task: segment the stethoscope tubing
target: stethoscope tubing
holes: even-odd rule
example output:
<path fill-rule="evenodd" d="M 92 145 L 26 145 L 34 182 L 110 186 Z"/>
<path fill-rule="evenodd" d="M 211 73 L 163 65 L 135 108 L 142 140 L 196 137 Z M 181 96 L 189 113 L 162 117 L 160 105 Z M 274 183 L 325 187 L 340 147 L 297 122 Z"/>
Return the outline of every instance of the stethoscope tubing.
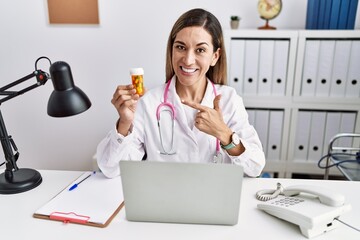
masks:
<path fill-rule="evenodd" d="M 158 128 L 159 132 L 161 146 L 163 151 L 160 151 L 161 154 L 167 155 L 171 155 L 176 154 L 176 151 L 173 151 L 174 143 L 174 132 L 175 128 L 176 110 L 173 104 L 167 102 L 168 98 L 169 89 L 171 81 L 171 78 L 167 83 L 164 90 L 164 102 L 160 104 L 157 108 L 156 112 L 156 116 L 158 124 Z M 171 113 L 172 123 L 172 130 L 171 145 L 171 149 L 170 151 L 166 151 L 164 147 L 162 137 L 160 123 L 160 117 L 161 109 L 164 107 L 168 107 L 169 109 L 164 111 L 168 111 Z M 219 139 L 216 139 L 216 155 L 214 156 L 220 156 L 220 143 Z M 217 93 L 214 82 L 211 82 L 213 89 L 213 91 L 216 98 L 217 94 Z"/>

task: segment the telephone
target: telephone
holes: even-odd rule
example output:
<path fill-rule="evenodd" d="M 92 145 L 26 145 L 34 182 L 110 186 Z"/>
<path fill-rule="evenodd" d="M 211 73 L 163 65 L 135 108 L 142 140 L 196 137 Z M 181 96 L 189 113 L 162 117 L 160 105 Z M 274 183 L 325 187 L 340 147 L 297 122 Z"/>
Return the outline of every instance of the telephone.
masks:
<path fill-rule="evenodd" d="M 258 191 L 256 195 L 257 199 L 264 202 L 257 205 L 258 208 L 272 215 L 297 225 L 299 225 L 302 234 L 308 238 L 312 238 L 335 228 L 339 225 L 339 222 L 334 220 L 344 213 L 350 210 L 351 208 L 350 204 L 345 204 L 345 198 L 341 194 L 334 193 L 329 189 L 321 187 L 304 185 L 292 186 L 284 188 L 278 182 L 278 188 L 275 190 L 264 190 Z"/>

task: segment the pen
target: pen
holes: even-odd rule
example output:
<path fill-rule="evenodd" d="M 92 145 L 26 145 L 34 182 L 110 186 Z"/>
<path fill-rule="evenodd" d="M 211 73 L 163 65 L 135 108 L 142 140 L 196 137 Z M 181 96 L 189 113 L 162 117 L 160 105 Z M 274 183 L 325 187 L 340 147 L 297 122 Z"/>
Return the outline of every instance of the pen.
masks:
<path fill-rule="evenodd" d="M 69 191 L 71 191 L 78 187 L 78 185 L 90 177 L 92 174 L 89 174 L 88 176 L 83 179 L 79 182 L 72 185 L 69 189 Z M 95 171 L 94 170 L 93 174 L 97 173 Z"/>

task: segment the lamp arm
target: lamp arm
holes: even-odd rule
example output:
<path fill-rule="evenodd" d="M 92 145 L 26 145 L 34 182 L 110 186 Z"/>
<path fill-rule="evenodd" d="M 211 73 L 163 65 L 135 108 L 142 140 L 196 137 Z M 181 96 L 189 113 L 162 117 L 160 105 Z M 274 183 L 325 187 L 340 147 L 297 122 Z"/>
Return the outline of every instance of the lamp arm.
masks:
<path fill-rule="evenodd" d="M 11 136 L 8 135 L 2 115 L 0 109 L 0 135 L 1 143 L 6 161 L 6 165 L 5 174 L 6 179 L 11 179 L 13 174 L 12 172 L 13 170 L 17 171 L 18 169 L 16 162 L 19 156 L 19 154 L 13 140 L 12 140 Z M 16 152 L 16 154 L 13 153 L 13 149 L 12 146 Z"/>
<path fill-rule="evenodd" d="M 15 81 L 0 88 L 0 96 L 6 96 L 0 99 L 0 106 L 4 102 L 23 94 L 33 89 L 45 84 L 50 77 L 49 74 L 41 70 L 35 70 L 34 72 L 26 76 Z M 4 154 L 6 162 L 5 177 L 6 179 L 11 180 L 13 176 L 13 170 L 15 171 L 19 170 L 18 166 L 17 166 L 16 162 L 19 156 L 19 152 L 17 150 L 16 146 L 12 137 L 8 135 L 4 121 L 0 109 L 0 139 Z M 22 89 L 18 91 L 6 91 L 15 86 L 28 80 L 34 78 L 32 77 L 36 77 L 37 81 L 35 84 L 29 86 Z M 13 149 L 16 153 L 14 154 Z"/>
<path fill-rule="evenodd" d="M 4 86 L 0 88 L 0 96 L 7 96 L 0 99 L 0 105 L 4 102 L 5 102 L 13 98 L 23 94 L 33 89 L 45 84 L 50 77 L 49 74 L 41 70 L 35 70 L 34 72 L 22 78 Z M 6 91 L 6 90 L 26 81 L 32 78 L 36 77 L 37 81 L 36 83 L 18 91 Z"/>

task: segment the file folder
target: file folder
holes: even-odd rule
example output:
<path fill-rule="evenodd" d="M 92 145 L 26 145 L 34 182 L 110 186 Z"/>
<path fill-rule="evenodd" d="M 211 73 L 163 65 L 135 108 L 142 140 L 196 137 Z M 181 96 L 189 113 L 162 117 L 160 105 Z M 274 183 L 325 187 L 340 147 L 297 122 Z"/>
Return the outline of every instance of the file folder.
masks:
<path fill-rule="evenodd" d="M 33 217 L 43 219 L 59 221 L 66 223 L 74 223 L 97 227 L 106 227 L 121 209 L 124 206 L 121 180 L 120 176 L 112 179 L 107 178 L 100 172 L 93 175 L 80 184 L 76 189 L 69 191 L 69 188 L 83 179 L 91 172 L 86 172 L 46 203 L 33 214 Z"/>
<path fill-rule="evenodd" d="M 358 4 L 358 0 L 351 0 L 350 2 L 349 9 L 347 25 L 347 29 L 354 29 L 355 23 L 356 15 Z"/>
<path fill-rule="evenodd" d="M 342 115 L 341 116 L 340 133 L 354 133 L 355 131 L 356 112 L 344 112 L 340 114 Z M 339 146 L 346 146 L 351 147 L 352 143 L 352 138 L 340 138 L 338 144 L 339 142 Z"/>
<path fill-rule="evenodd" d="M 287 70 L 288 66 L 289 50 L 289 40 L 276 40 L 275 43 L 274 57 L 273 72 L 272 86 L 271 91 L 271 95 L 276 96 L 285 96 L 285 92 L 287 80 Z"/>
<path fill-rule="evenodd" d="M 244 94 L 243 93 L 244 75 L 244 68 L 245 40 L 237 39 L 233 39 L 231 40 L 230 63 L 230 81 L 229 85 L 236 89 L 237 93 L 240 95 Z"/>
<path fill-rule="evenodd" d="M 332 0 L 332 3 L 330 15 L 329 29 L 337 29 L 338 27 L 338 21 L 340 13 L 340 10 L 341 0 Z"/>
<path fill-rule="evenodd" d="M 244 95 L 257 95 L 258 73 L 259 51 L 260 40 L 246 40 L 245 43 L 245 62 L 244 67 L 245 65 L 244 72 L 244 92 L 243 90 Z"/>
<path fill-rule="evenodd" d="M 341 0 L 340 9 L 339 14 L 338 25 L 337 29 L 347 29 L 347 25 L 349 13 L 350 0 Z"/>
<path fill-rule="evenodd" d="M 327 112 L 319 112 L 315 111 L 311 113 L 311 120 L 310 137 L 309 142 L 308 155 L 307 160 L 309 161 L 316 162 L 322 157 L 324 136 L 325 129 L 326 113 Z"/>
<path fill-rule="evenodd" d="M 328 97 L 330 92 L 330 87 L 332 68 L 334 55 L 335 45 L 335 40 L 321 40 L 320 42 L 320 46 L 318 70 L 316 81 L 316 90 L 315 95 L 318 96 L 324 97 Z"/>
<path fill-rule="evenodd" d="M 309 111 L 299 111 L 298 113 L 297 120 L 295 142 L 294 160 L 297 161 L 303 161 L 307 160 L 307 156 L 309 143 L 310 132 L 311 116 L 311 112 Z"/>
<path fill-rule="evenodd" d="M 270 118 L 268 130 L 268 143 L 266 155 L 267 156 L 267 160 L 272 161 L 279 161 L 280 159 L 281 148 L 281 144 L 283 129 L 283 119 L 284 111 L 280 110 L 271 110 L 270 113 Z"/>
<path fill-rule="evenodd" d="M 267 96 L 271 95 L 272 76 L 273 72 L 274 47 L 275 41 L 273 40 L 261 40 L 260 43 L 259 64 L 259 68 L 258 73 L 259 71 L 258 80 L 258 89 L 257 94 L 261 96 Z"/>
<path fill-rule="evenodd" d="M 325 131 L 324 144 L 323 155 L 326 155 L 328 150 L 328 146 L 331 139 L 334 136 L 338 133 L 340 132 L 341 117 L 341 113 L 339 112 L 327 112 L 326 118 Z"/>
<path fill-rule="evenodd" d="M 246 110 L 248 114 L 248 119 L 249 123 L 253 126 L 255 126 L 255 114 L 256 110 L 254 109 L 246 109 Z"/>
<path fill-rule="evenodd" d="M 333 97 L 344 97 L 345 95 L 345 82 L 347 78 L 348 65 L 349 63 L 351 47 L 351 41 L 349 40 L 336 40 L 334 59 L 333 69 L 331 83 L 330 92 L 330 96 Z"/>
<path fill-rule="evenodd" d="M 318 40 L 308 40 L 306 41 L 305 50 L 304 62 L 301 90 L 301 96 L 314 96 L 315 94 L 315 88 L 317 72 L 319 53 L 320 45 L 320 41 Z"/>
<path fill-rule="evenodd" d="M 359 65 L 360 61 L 360 39 L 358 40 L 353 40 L 352 42 L 351 49 L 351 53 L 348 72 L 348 76 L 346 82 L 346 86 L 345 97 L 355 98 L 359 98 L 360 96 L 360 69 Z"/>
<path fill-rule="evenodd" d="M 260 140 L 262 144 L 264 151 L 266 151 L 268 144 L 268 139 L 269 119 L 269 110 L 263 110 L 257 109 L 255 113 L 255 128 L 258 134 Z"/>

